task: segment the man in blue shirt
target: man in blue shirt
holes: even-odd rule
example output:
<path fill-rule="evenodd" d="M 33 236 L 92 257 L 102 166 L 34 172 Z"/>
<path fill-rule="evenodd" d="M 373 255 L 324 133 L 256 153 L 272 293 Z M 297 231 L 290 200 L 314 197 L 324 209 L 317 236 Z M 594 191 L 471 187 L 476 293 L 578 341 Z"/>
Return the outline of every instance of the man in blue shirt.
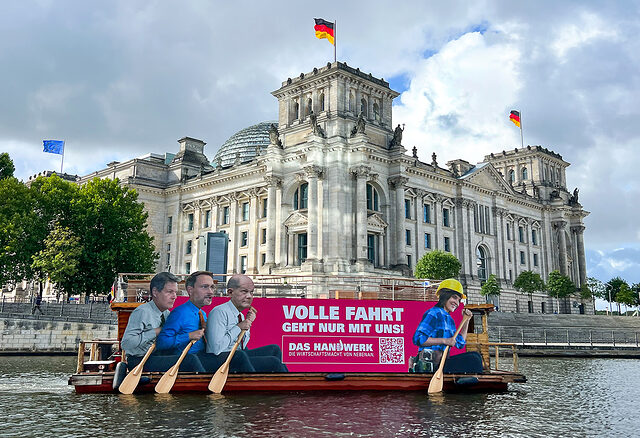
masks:
<path fill-rule="evenodd" d="M 253 300 L 254 283 L 247 275 L 234 275 L 227 281 L 227 290 L 230 300 L 212 309 L 206 331 L 207 342 L 206 351 L 225 361 L 237 340 L 242 330 L 246 330 L 243 338 L 230 363 L 230 371 L 235 372 L 288 372 L 287 368 L 282 362 L 282 352 L 278 345 L 273 344 L 251 349 L 246 348 L 250 338 L 250 328 L 256 316 L 255 312 L 249 310 L 245 319 L 241 312 L 250 308 Z"/>
<path fill-rule="evenodd" d="M 211 304 L 215 291 L 215 285 L 212 273 L 207 271 L 197 271 L 190 275 L 185 282 L 186 290 L 190 297 L 188 301 L 174 309 L 170 314 L 157 338 L 157 348 L 170 354 L 180 354 L 191 340 L 197 341 L 190 347 L 188 356 L 194 355 L 199 359 L 206 371 L 215 372 L 222 363 L 215 355 L 206 354 L 204 333 L 206 325 L 206 313 L 201 308 Z M 204 326 L 201 326 L 201 317 L 205 322 Z"/>
<path fill-rule="evenodd" d="M 461 283 L 454 279 L 448 279 L 441 282 L 437 290 L 439 300 L 437 304 L 423 315 L 423 318 L 413 336 L 413 343 L 419 347 L 419 351 L 432 354 L 418 354 L 422 357 L 428 356 L 433 358 L 434 370 L 438 367 L 442 353 L 448 346 L 460 349 L 466 345 L 466 340 L 469 320 L 465 321 L 457 337 L 453 337 L 457 329 L 454 321 L 450 314 L 458 308 L 462 299 L 466 299 Z M 478 352 L 466 352 L 448 358 L 444 369 L 444 373 L 482 373 L 482 359 Z M 471 316 L 471 310 L 465 309 L 463 314 Z"/>

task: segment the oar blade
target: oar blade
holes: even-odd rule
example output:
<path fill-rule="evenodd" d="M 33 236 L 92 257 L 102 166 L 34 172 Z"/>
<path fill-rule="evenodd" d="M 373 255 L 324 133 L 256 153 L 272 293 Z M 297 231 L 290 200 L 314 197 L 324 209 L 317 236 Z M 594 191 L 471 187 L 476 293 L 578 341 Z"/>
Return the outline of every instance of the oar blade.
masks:
<path fill-rule="evenodd" d="M 428 394 L 433 394 L 437 393 L 442 392 L 443 388 L 443 376 L 442 372 L 438 371 L 432 377 L 429 384 L 428 390 Z"/>
<path fill-rule="evenodd" d="M 228 375 L 229 368 L 223 364 L 216 372 L 209 384 L 208 388 L 212 393 L 220 394 L 226 383 Z"/>
<path fill-rule="evenodd" d="M 133 369 L 125 378 L 120 385 L 119 388 L 120 393 L 125 394 L 132 394 L 138 385 L 142 373 L 135 373 Z"/>
<path fill-rule="evenodd" d="M 177 378 L 178 374 L 178 370 L 175 364 L 174 366 L 165 373 L 158 382 L 155 387 L 155 393 L 165 394 L 170 392 Z M 176 365 L 179 366 L 179 364 Z"/>

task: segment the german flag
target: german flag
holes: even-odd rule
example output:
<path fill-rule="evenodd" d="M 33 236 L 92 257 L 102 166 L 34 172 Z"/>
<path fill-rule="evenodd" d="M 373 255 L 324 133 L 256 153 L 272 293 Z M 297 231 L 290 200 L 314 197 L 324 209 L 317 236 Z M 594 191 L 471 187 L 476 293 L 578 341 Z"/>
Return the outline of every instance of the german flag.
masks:
<path fill-rule="evenodd" d="M 314 25 L 315 33 L 316 37 L 320 39 L 328 39 L 330 43 L 335 45 L 334 38 L 334 22 L 329 22 L 323 19 L 314 18 L 315 22 L 315 27 Z"/>
<path fill-rule="evenodd" d="M 509 119 L 513 122 L 516 126 L 521 127 L 520 115 L 519 111 L 513 110 L 511 110 Z"/>

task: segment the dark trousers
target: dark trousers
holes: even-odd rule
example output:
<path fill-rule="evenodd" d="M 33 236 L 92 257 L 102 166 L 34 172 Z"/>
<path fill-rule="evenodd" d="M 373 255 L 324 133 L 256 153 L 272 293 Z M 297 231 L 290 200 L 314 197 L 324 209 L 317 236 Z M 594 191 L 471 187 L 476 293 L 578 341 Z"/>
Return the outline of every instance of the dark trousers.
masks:
<path fill-rule="evenodd" d="M 145 363 L 143 370 L 149 372 L 153 371 L 160 372 L 165 372 L 174 365 L 175 365 L 180 355 L 171 355 L 151 354 L 149 358 Z M 180 363 L 179 371 L 190 372 L 204 372 L 206 371 L 204 367 L 196 354 L 187 354 L 181 364 Z M 142 359 L 142 356 L 131 356 L 130 354 L 127 358 L 127 366 L 129 371 L 139 364 Z"/>
<path fill-rule="evenodd" d="M 482 373 L 482 356 L 477 352 L 466 352 L 453 356 L 449 356 L 446 361 L 443 372 L 448 374 L 469 373 L 473 374 Z"/>
<path fill-rule="evenodd" d="M 286 365 L 282 363 L 282 352 L 278 345 L 273 344 L 253 349 L 237 349 L 230 363 L 230 372 L 235 373 L 246 373 L 283 372 L 288 372 Z M 228 358 L 230 352 L 224 352 L 217 355 L 209 355 L 217 358 L 221 364 Z"/>

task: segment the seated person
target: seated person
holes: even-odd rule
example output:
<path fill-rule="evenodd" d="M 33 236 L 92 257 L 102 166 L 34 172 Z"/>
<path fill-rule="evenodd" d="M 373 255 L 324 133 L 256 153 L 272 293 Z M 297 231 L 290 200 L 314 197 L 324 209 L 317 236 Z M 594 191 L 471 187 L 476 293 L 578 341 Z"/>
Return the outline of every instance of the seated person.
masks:
<path fill-rule="evenodd" d="M 157 347 L 161 350 L 177 355 L 181 354 L 191 340 L 196 341 L 191 347 L 185 358 L 195 358 L 199 360 L 206 372 L 215 372 L 223 362 L 215 356 L 205 352 L 205 340 L 204 336 L 206 324 L 206 314 L 201 308 L 211 304 L 215 289 L 215 285 L 212 273 L 207 271 L 198 271 L 191 274 L 185 282 L 186 289 L 189 296 L 189 300 L 172 311 L 157 338 Z M 205 321 L 204 326 L 201 325 L 201 318 Z"/>
<path fill-rule="evenodd" d="M 448 279 L 441 282 L 437 290 L 439 302 L 425 313 L 413 337 L 414 344 L 418 346 L 422 357 L 429 356 L 433 358 L 434 371 L 439 367 L 442 355 L 447 346 L 454 347 L 461 349 L 466 345 L 466 341 L 468 326 L 468 319 L 464 324 L 457 337 L 453 337 L 457 329 L 450 313 L 454 312 L 460 304 L 461 299 L 466 299 L 461 283 L 454 279 Z M 482 356 L 476 352 L 467 352 L 448 357 L 445 363 L 444 373 L 482 373 Z M 431 354 L 423 355 L 422 350 L 429 350 Z M 464 309 L 465 315 L 471 315 L 470 310 Z"/>
<path fill-rule="evenodd" d="M 250 309 L 245 319 L 241 312 L 251 307 L 254 287 L 253 281 L 245 275 L 234 275 L 227 281 L 227 290 L 230 300 L 213 308 L 210 313 L 206 331 L 207 343 L 207 352 L 212 353 L 224 361 L 235 344 L 242 330 L 247 330 L 230 364 L 230 372 L 288 372 L 287 368 L 282 362 L 282 353 L 280 347 L 274 344 L 252 349 L 245 348 L 250 338 L 250 328 L 256 316 L 255 312 Z"/>
<path fill-rule="evenodd" d="M 173 306 L 177 295 L 179 278 L 168 272 L 161 272 L 153 277 L 150 283 L 150 291 L 152 300 L 137 307 L 131 314 L 120 344 L 127 355 L 127 366 L 130 370 L 139 364 L 143 357 L 155 341 L 157 336 L 170 313 L 169 309 Z M 177 362 L 178 355 L 166 354 L 156 348 L 144 365 L 144 371 L 166 371 Z M 197 358 L 193 357 L 183 361 L 180 367 L 180 371 L 205 371 Z"/>

